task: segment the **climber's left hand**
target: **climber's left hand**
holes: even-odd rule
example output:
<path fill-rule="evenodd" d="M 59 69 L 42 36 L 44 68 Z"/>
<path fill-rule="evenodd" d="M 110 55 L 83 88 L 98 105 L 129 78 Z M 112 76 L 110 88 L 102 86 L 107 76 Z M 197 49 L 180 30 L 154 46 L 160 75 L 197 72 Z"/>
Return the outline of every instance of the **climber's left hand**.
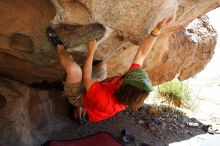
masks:
<path fill-rule="evenodd" d="M 169 25 L 175 21 L 176 15 L 177 10 L 175 10 L 172 15 L 172 16 L 165 18 L 157 24 L 156 28 L 159 30 L 163 29 L 165 26 Z"/>

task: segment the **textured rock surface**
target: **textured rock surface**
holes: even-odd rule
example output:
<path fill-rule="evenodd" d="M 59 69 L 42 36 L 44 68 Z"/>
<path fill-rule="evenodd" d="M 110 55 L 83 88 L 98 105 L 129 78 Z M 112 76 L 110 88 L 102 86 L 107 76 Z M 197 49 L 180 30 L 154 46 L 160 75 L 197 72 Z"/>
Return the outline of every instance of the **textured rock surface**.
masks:
<path fill-rule="evenodd" d="M 55 13 L 55 9 L 49 0 L 43 1 L 44 0 L 37 1 L 25 0 L 27 1 L 13 0 L 4 0 L 0 2 L 0 17 L 2 18 L 0 22 L 0 59 L 0 75 L 19 81 L 26 83 L 36 82 L 38 81 L 45 80 L 52 81 L 57 79 L 62 73 L 60 68 L 57 64 L 53 63 L 56 62 L 54 50 L 48 42 L 45 33 L 45 28 L 50 24 L 50 20 L 54 17 Z"/>
<path fill-rule="evenodd" d="M 2 78 L 0 78 L 0 146 L 39 146 L 49 140 L 54 140 L 75 139 L 84 137 L 103 131 L 107 132 L 118 138 L 122 129 L 126 129 L 135 136 L 135 141 L 129 146 L 136 146 L 144 142 L 154 146 L 164 146 L 166 144 L 184 140 L 204 133 L 202 129 L 193 127 L 189 129 L 189 128 L 173 129 L 174 127 L 178 127 L 179 124 L 175 125 L 172 121 L 179 121 L 177 117 L 179 111 L 172 110 L 172 113 L 169 117 L 169 112 L 164 108 L 164 113 L 162 122 L 164 126 L 158 128 L 157 124 L 150 120 L 153 117 L 149 117 L 149 111 L 150 107 L 143 108 L 138 112 L 125 111 L 117 114 L 117 115 L 101 122 L 93 123 L 90 122 L 85 125 L 80 125 L 75 120 L 71 119 L 70 107 L 66 98 L 62 98 L 61 93 L 56 91 L 46 91 L 33 89 L 17 82 Z M 137 124 L 140 119 L 144 120 L 145 124 L 141 125 Z M 148 130 L 154 128 L 154 133 Z M 190 134 L 182 133 L 187 130 Z M 186 117 L 185 120 L 191 120 Z M 160 111 L 163 111 L 161 107 Z M 176 118 L 173 118 L 175 114 Z"/>
<path fill-rule="evenodd" d="M 174 77 L 178 77 L 180 80 L 184 80 L 192 76 L 202 70 L 205 66 L 210 60 L 214 52 L 214 48 L 216 44 L 216 32 L 208 22 L 207 16 L 203 16 L 196 19 L 186 27 L 178 32 L 171 35 L 168 40 L 168 51 L 163 52 L 160 47 L 164 45 L 162 40 L 157 44 L 155 48 L 159 48 L 159 50 L 152 50 L 152 56 L 147 61 L 149 60 L 147 70 L 152 78 L 154 79 L 154 84 L 158 84 L 165 81 L 173 79 Z M 156 76 L 159 74 L 164 76 Z M 165 39 L 167 38 L 162 38 Z"/>
<path fill-rule="evenodd" d="M 136 50 L 138 42 L 163 18 L 169 16 L 178 5 L 177 19 L 172 25 L 167 27 L 147 59 L 144 66 L 154 83 L 158 84 L 172 79 L 176 76 L 185 79 L 202 70 L 211 57 L 215 46 L 216 34 L 212 27 L 208 26 L 208 22 L 201 21 L 200 27 L 190 33 L 196 36 L 197 41 L 191 40 L 187 32 L 189 30 L 183 28 L 197 17 L 219 6 L 220 0 L 201 1 L 199 0 L 190 1 L 186 0 L 178 1 L 179 0 L 164 1 L 156 0 L 152 1 L 138 0 L 123 0 L 117 1 L 101 0 L 57 0 L 47 1 L 39 0 L 40 1 L 26 0 L 25 2 L 17 0 L 2 0 L 0 3 L 0 17 L 2 18 L 0 28 L 0 75 L 9 78 L 28 84 L 45 80 L 50 82 L 61 79 L 63 72 L 57 61 L 56 55 L 54 49 L 47 40 L 45 33 L 45 28 L 50 24 L 58 30 L 62 30 L 59 33 L 66 42 L 70 52 L 72 53 L 78 62 L 82 65 L 85 58 L 86 50 L 85 45 L 88 40 L 93 37 L 101 39 L 100 44 L 95 56 L 98 59 L 103 59 L 108 63 L 109 75 L 121 74 L 125 72 L 129 66 Z M 62 23 L 67 24 L 64 28 L 68 28 L 65 34 L 58 24 Z M 199 35 L 204 32 L 208 34 L 203 35 Z"/>
<path fill-rule="evenodd" d="M 66 98 L 62 98 L 61 93 L 62 92 L 52 91 L 35 90 L 16 82 L 11 81 L 6 79 L 0 78 L 0 130 L 0 145 L 5 146 L 28 146 L 39 145 L 47 140 L 49 134 L 50 136 L 54 130 L 54 129 L 58 130 L 61 128 L 66 126 L 66 122 L 71 120 L 67 118 L 68 114 L 69 105 Z"/>
<path fill-rule="evenodd" d="M 163 35 L 159 38 L 152 51 L 145 62 L 144 67 L 155 85 L 172 79 L 177 76 L 182 80 L 186 79 L 202 70 L 212 57 L 216 40 L 216 32 L 209 24 L 206 16 L 196 19 L 199 16 L 215 8 L 220 5 L 220 0 L 211 0 L 207 1 L 195 0 L 173 0 L 169 1 L 153 0 L 149 1 L 143 0 L 120 0 L 116 1 L 104 0 L 36 0 L 27 0 L 23 1 L 19 0 L 0 0 L 0 76 L 6 77 L 23 83 L 28 84 L 45 80 L 50 82 L 62 79 L 63 72 L 58 62 L 53 46 L 49 43 L 45 34 L 45 29 L 48 25 L 52 25 L 57 31 L 68 47 L 68 51 L 73 54 L 79 64 L 82 65 L 85 59 L 86 49 L 85 44 L 92 38 L 97 38 L 100 44 L 95 56 L 96 59 L 104 59 L 107 63 L 110 76 L 126 72 L 138 48 L 137 43 L 163 18 L 170 15 L 174 9 L 178 6 L 177 19 L 171 26 L 167 26 Z M 130 128 L 131 122 L 127 116 L 124 121 L 117 117 L 111 119 L 100 124 L 89 124 L 87 128 L 87 133 L 83 132 L 84 127 L 78 126 L 76 122 L 71 120 L 69 112 L 70 106 L 67 101 L 67 99 L 62 97 L 60 91 L 52 91 L 36 90 L 15 82 L 0 77 L 0 145 L 32 146 L 39 145 L 50 139 L 67 139 L 77 138 L 103 130 L 103 127 L 108 127 L 107 131 L 110 131 L 116 135 L 120 133 L 110 126 L 119 126 L 115 128 L 120 129 L 121 123 Z M 131 127 L 138 128 L 136 136 L 141 139 L 148 139 L 149 134 L 144 133 L 143 127 Z M 195 19 L 194 23 L 189 23 Z M 120 124 L 115 125 L 116 121 Z"/>
<path fill-rule="evenodd" d="M 155 85 L 171 80 L 175 77 L 177 77 L 182 80 L 186 79 L 202 70 L 209 61 L 214 53 L 214 49 L 216 42 L 216 32 L 208 22 L 208 19 L 205 15 L 193 21 L 190 25 L 183 29 L 173 34 L 168 37 L 162 37 L 160 38 L 150 54 L 145 61 L 145 69 L 148 73 L 154 84 Z M 132 44 L 128 43 L 124 43 L 117 49 L 118 55 L 116 52 L 111 59 L 108 60 L 109 67 L 108 69 L 113 72 L 108 73 L 113 75 L 122 73 L 126 71 L 138 47 Z"/>

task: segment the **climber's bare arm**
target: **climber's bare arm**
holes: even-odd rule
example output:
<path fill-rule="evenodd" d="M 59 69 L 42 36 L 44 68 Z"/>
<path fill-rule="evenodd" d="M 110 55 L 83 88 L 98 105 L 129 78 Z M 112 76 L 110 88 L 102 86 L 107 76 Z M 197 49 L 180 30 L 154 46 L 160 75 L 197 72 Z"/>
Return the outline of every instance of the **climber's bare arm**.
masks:
<path fill-rule="evenodd" d="M 153 46 L 156 41 L 157 37 L 158 34 L 154 34 L 156 33 L 153 31 L 151 33 L 146 36 L 142 42 L 141 42 L 137 52 L 134 58 L 133 63 L 138 64 L 142 66 L 145 59 L 147 57 Z M 161 31 L 164 27 L 165 26 L 169 25 L 171 23 L 175 20 L 176 14 L 176 9 L 172 16 L 164 19 L 160 22 L 158 23 L 156 27 L 157 31 Z"/>
<path fill-rule="evenodd" d="M 155 37 L 151 35 L 147 35 L 145 39 L 142 41 L 140 45 L 133 61 L 133 63 L 138 64 L 142 66 L 145 59 L 148 55 L 152 48 L 157 38 L 158 37 Z"/>
<path fill-rule="evenodd" d="M 83 69 L 83 83 L 87 91 L 88 91 L 91 86 L 91 85 L 96 81 L 92 79 L 92 66 L 93 58 L 95 51 L 97 47 L 97 43 L 96 40 L 91 40 L 88 44 L 88 52 L 87 56 Z"/>

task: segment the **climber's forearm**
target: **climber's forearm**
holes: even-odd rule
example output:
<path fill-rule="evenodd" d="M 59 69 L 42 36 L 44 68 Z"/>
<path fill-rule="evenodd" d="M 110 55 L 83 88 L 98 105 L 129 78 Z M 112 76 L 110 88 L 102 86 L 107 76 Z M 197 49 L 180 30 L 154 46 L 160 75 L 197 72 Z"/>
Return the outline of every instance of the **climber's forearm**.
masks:
<path fill-rule="evenodd" d="M 83 83 L 87 91 L 88 91 L 90 87 L 95 81 L 92 80 L 92 64 L 94 53 L 95 52 L 92 52 L 88 53 L 83 69 Z"/>
<path fill-rule="evenodd" d="M 87 48 L 88 46 L 88 52 L 87 56 L 83 69 L 83 83 L 87 91 L 89 90 L 92 85 L 92 84 L 96 81 L 92 79 L 92 67 L 93 57 L 95 52 L 97 48 L 97 43 L 95 39 L 94 39 L 89 42 Z"/>
<path fill-rule="evenodd" d="M 150 34 L 148 34 L 140 44 L 140 45 L 133 61 L 133 63 L 140 64 L 142 66 L 145 59 L 148 55 L 151 50 L 157 39 L 158 38 Z"/>
<path fill-rule="evenodd" d="M 83 69 L 83 78 L 91 78 L 92 71 L 92 67 L 93 55 L 91 52 L 89 55 L 88 53 Z"/>
<path fill-rule="evenodd" d="M 148 55 L 152 48 L 156 40 L 158 35 L 159 35 L 161 30 L 166 26 L 167 26 L 173 22 L 175 20 L 176 16 L 177 9 L 175 9 L 172 15 L 172 16 L 165 18 L 157 24 L 155 28 L 153 29 L 151 33 L 147 35 L 145 39 L 144 39 L 140 45 L 133 61 L 133 63 L 137 63 L 138 64 L 143 65 L 143 63 L 145 59 Z"/>

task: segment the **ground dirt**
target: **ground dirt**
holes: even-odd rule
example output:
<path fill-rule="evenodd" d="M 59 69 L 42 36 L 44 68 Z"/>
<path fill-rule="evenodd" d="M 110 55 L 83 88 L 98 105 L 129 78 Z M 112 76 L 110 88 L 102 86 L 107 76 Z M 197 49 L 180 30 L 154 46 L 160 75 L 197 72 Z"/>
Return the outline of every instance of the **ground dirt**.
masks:
<path fill-rule="evenodd" d="M 95 123 L 88 122 L 88 123 L 84 125 L 80 125 L 77 121 L 73 120 L 67 120 L 68 126 L 63 128 L 62 130 L 56 131 L 49 137 L 49 140 L 58 139 L 75 139 L 84 137 L 100 132 L 104 131 L 109 133 L 120 140 L 121 131 L 124 129 L 128 130 L 130 134 L 134 135 L 135 139 L 134 143 L 127 144 L 125 145 L 132 146 L 139 146 L 143 143 L 149 144 L 151 146 L 164 146 L 174 142 L 182 141 L 190 138 L 197 135 L 206 133 L 202 129 L 203 124 L 195 119 L 191 119 L 186 116 L 181 112 L 173 108 L 166 106 L 162 106 L 158 107 L 153 105 L 153 106 L 146 105 L 138 111 L 126 110 L 109 119 L 105 120 L 101 122 Z M 192 122 L 200 123 L 198 127 L 189 127 L 186 123 L 191 121 Z M 152 112 L 152 108 L 155 111 L 156 108 L 156 112 Z"/>

